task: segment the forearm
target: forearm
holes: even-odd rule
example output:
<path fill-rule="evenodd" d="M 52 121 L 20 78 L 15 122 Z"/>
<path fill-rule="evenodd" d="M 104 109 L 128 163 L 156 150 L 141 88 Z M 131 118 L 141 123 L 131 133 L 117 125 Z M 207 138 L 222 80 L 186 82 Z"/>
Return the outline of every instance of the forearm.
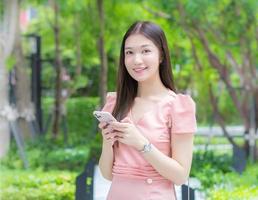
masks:
<path fill-rule="evenodd" d="M 176 185 L 180 185 L 186 182 L 187 179 L 189 175 L 189 171 L 191 170 L 184 169 L 184 168 L 179 162 L 172 158 L 165 155 L 160 151 L 153 145 L 152 148 L 153 149 L 149 152 L 143 153 L 143 157 L 154 167 L 159 174 L 175 183 Z"/>
<path fill-rule="evenodd" d="M 99 167 L 103 177 L 108 180 L 112 180 L 112 170 L 114 158 L 113 152 L 113 148 L 111 146 L 104 143 L 103 142 L 102 148 L 102 152 L 99 161 Z"/>

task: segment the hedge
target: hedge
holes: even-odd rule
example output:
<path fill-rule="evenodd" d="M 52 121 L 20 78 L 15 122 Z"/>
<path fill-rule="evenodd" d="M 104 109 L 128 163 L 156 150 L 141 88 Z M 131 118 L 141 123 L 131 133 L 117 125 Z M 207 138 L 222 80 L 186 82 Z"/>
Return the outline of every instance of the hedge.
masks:
<path fill-rule="evenodd" d="M 1 170 L 1 181 L 0 200 L 35 200 L 33 199 L 41 200 L 67 200 L 74 199 L 75 187 L 75 182 L 76 174 L 74 173 L 63 171 L 53 171 L 49 172 L 35 171 L 19 171 Z"/>

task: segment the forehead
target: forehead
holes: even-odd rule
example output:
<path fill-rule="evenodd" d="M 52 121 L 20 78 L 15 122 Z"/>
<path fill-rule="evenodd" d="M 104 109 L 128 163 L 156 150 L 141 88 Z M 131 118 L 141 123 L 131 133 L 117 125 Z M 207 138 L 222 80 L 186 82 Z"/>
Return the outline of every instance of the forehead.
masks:
<path fill-rule="evenodd" d="M 156 47 L 156 45 L 149 39 L 143 35 L 141 34 L 133 34 L 131 35 L 126 39 L 125 44 L 125 48 L 138 48 L 148 46 L 152 46 Z"/>

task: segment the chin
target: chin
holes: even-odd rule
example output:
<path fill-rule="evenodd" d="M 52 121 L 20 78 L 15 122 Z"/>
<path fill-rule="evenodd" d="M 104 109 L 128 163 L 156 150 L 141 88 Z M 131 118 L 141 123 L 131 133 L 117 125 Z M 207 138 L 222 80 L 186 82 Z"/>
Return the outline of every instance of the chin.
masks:
<path fill-rule="evenodd" d="M 150 80 L 150 77 L 133 77 L 133 79 L 140 83 L 142 82 L 146 82 Z"/>
<path fill-rule="evenodd" d="M 143 82 L 150 81 L 155 75 L 151 73 L 146 73 L 142 75 L 138 75 L 134 73 L 129 73 L 132 78 L 138 82 Z"/>

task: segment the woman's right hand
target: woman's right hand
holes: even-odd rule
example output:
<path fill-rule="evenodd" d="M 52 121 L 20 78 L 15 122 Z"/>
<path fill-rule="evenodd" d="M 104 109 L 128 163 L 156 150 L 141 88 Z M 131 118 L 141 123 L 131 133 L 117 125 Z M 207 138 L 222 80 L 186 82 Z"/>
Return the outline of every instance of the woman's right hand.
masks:
<path fill-rule="evenodd" d="M 107 145 L 112 147 L 114 143 L 116 140 L 115 136 L 117 135 L 113 132 L 113 131 L 111 127 L 110 125 L 109 127 L 109 124 L 105 122 L 101 122 L 101 124 L 100 122 L 98 126 L 102 131 L 103 143 Z"/>

